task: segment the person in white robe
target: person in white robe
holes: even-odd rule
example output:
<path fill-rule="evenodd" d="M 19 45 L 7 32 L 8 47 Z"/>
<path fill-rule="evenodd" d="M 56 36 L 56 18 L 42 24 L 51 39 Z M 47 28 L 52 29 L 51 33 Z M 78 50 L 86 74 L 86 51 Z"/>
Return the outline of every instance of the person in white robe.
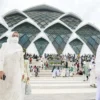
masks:
<path fill-rule="evenodd" d="M 89 69 L 88 62 L 84 61 L 83 64 L 83 81 L 88 81 L 89 77 Z"/>
<path fill-rule="evenodd" d="M 90 78 L 89 76 L 90 83 L 91 88 L 92 87 L 96 87 L 96 82 L 95 69 L 95 63 L 94 59 L 92 59 L 89 66 L 90 66 Z"/>
<path fill-rule="evenodd" d="M 60 75 L 60 68 L 58 66 L 57 71 L 57 77 L 61 76 Z"/>
<path fill-rule="evenodd" d="M 52 70 L 52 77 L 55 78 L 56 78 L 57 74 L 57 68 L 54 66 Z"/>
<path fill-rule="evenodd" d="M 23 82 L 23 91 L 22 91 L 24 95 L 26 91 L 25 90 L 25 86 L 29 83 L 30 75 L 29 62 L 28 57 L 26 55 L 25 53 L 24 58 L 24 79 L 22 80 Z"/>
<path fill-rule="evenodd" d="M 95 67 L 95 71 L 97 79 L 97 89 L 96 96 L 96 100 L 100 100 L 100 44 L 97 49 L 95 62 L 96 63 Z"/>
<path fill-rule="evenodd" d="M 65 77 L 66 73 L 66 69 L 64 68 L 62 68 L 61 73 L 61 77 Z"/>
<path fill-rule="evenodd" d="M 22 88 L 22 84 L 21 82 L 24 77 L 23 72 L 24 74 L 24 64 L 23 51 L 22 47 L 18 44 L 19 38 L 19 34 L 17 32 L 13 32 L 11 36 L 8 38 L 8 42 L 3 44 L 1 49 L 0 52 L 0 100 L 23 100 L 24 98 L 23 99 Z M 4 80 L 2 80 L 2 78 L 4 74 L 6 75 L 6 79 Z"/>

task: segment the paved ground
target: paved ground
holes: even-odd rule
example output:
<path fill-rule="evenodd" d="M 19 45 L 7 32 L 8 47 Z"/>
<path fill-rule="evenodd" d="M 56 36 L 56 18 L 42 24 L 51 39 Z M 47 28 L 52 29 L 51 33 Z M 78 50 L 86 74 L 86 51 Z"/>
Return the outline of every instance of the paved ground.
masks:
<path fill-rule="evenodd" d="M 36 78 L 32 77 L 30 82 L 32 89 L 32 94 L 28 96 L 25 96 L 25 100 L 95 100 L 95 96 L 96 90 L 95 88 L 91 88 L 89 85 L 89 82 L 83 82 L 82 77 L 78 77 L 74 76 L 76 77 L 59 78 L 45 77 L 40 77 Z"/>

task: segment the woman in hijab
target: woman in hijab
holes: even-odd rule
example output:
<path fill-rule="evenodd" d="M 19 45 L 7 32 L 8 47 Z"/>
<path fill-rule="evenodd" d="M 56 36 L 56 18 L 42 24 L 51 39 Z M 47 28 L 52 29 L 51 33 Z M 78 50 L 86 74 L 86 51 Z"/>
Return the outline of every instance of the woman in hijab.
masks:
<path fill-rule="evenodd" d="M 0 100 L 23 100 L 22 88 L 21 83 L 21 82 L 24 77 L 24 64 L 23 51 L 22 47 L 18 44 L 19 38 L 19 34 L 17 32 L 13 32 L 13 33 L 8 39 L 7 43 L 5 43 L 3 44 L 1 49 L 0 52 Z M 7 76 L 6 77 L 5 81 L 4 79 L 3 81 L 3 75 Z"/>

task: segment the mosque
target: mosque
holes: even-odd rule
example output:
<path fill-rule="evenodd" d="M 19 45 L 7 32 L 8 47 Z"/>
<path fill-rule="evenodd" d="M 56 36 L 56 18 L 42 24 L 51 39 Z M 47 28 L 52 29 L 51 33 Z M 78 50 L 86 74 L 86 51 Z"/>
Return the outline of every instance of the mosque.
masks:
<path fill-rule="evenodd" d="M 21 47 L 25 48 L 28 53 L 36 54 L 38 55 L 42 55 L 46 53 L 49 54 L 65 54 L 69 53 L 76 54 L 96 54 L 96 52 L 97 48 L 100 43 L 100 33 L 99 29 L 92 24 L 87 21 L 86 23 L 82 18 L 72 12 L 67 13 L 60 10 L 59 9 L 52 6 L 46 5 L 42 4 L 44 5 L 40 5 L 26 9 L 22 11 L 20 10 L 12 10 L 2 16 L 3 22 L 0 22 L 0 34 L 1 36 L 0 41 L 0 45 L 1 47 L 2 43 L 6 42 L 10 32 L 12 31 L 16 31 L 20 34 L 20 38 L 19 43 L 23 46 Z M 88 52 L 84 52 L 85 49 Z"/>

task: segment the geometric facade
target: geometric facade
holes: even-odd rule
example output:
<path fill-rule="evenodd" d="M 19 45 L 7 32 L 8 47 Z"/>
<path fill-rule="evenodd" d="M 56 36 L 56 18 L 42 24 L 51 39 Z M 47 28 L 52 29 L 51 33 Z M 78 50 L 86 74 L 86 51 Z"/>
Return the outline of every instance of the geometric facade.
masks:
<path fill-rule="evenodd" d="M 8 29 L 4 26 L 1 24 L 0 25 L 0 37 L 3 33 L 7 32 Z"/>
<path fill-rule="evenodd" d="M 70 37 L 72 32 L 66 27 L 63 25 L 59 23 L 57 23 L 53 25 L 46 29 L 45 32 L 46 33 L 48 37 L 51 41 L 56 50 L 58 54 L 61 54 L 63 51 L 67 42 Z"/>
<path fill-rule="evenodd" d="M 4 25 L 0 24 L 0 36 L 8 31 L 18 31 L 20 35 L 19 43 L 21 44 L 23 48 L 27 49 L 28 47 L 31 43 L 36 38 L 35 42 L 33 42 L 35 45 L 37 49 L 39 54 L 42 55 L 44 52 L 46 48 L 50 43 L 51 42 L 55 50 L 53 50 L 59 54 L 62 54 L 65 49 L 66 44 L 69 43 L 74 50 L 75 52 L 75 53 L 79 54 L 83 45 L 83 44 L 81 41 L 81 40 L 76 39 L 71 42 L 70 43 L 68 42 L 72 34 L 77 34 L 84 42 L 90 49 L 93 53 L 93 54 L 97 54 L 96 53 L 97 48 L 100 43 L 100 31 L 89 24 L 87 24 L 81 27 L 80 26 L 83 21 L 77 16 L 71 13 L 68 13 L 68 14 L 53 7 L 46 5 L 39 5 L 41 6 L 32 7 L 32 8 L 19 12 L 21 11 L 14 11 L 10 12 L 3 17 L 3 18 L 5 22 L 8 26 L 8 30 Z M 45 40 L 41 35 L 40 35 L 42 32 L 42 35 L 47 35 L 48 39 Z M 37 37 L 39 35 L 40 37 L 39 36 L 37 40 Z M 40 43 L 44 43 L 44 45 L 42 44 Z M 78 28 L 79 27 L 81 28 Z"/>
<path fill-rule="evenodd" d="M 0 48 L 1 48 L 3 43 L 7 42 L 7 37 L 2 37 L 4 38 L 0 39 Z"/>
<path fill-rule="evenodd" d="M 65 16 L 60 19 L 62 21 L 72 29 L 76 29 L 81 22 L 81 21 L 82 20 L 77 17 L 73 15 L 69 14 Z"/>
<path fill-rule="evenodd" d="M 22 47 L 26 49 L 30 44 L 31 42 L 29 37 L 25 34 L 25 36 L 24 34 L 21 38 L 20 36 L 19 43 L 19 45 L 20 43 Z"/>
<path fill-rule="evenodd" d="M 88 25 L 86 25 L 82 27 L 78 30 L 76 32 L 87 45 L 93 53 L 93 54 L 97 54 L 96 53 L 97 48 L 100 43 L 100 31 L 99 31 L 95 28 L 93 26 L 86 24 Z"/>
<path fill-rule="evenodd" d="M 21 21 L 22 21 L 27 18 L 27 17 L 17 11 L 13 12 L 9 14 L 7 14 L 4 18 L 4 19 L 10 28 L 11 27 L 12 27 Z"/>
<path fill-rule="evenodd" d="M 19 42 L 22 46 L 23 48 L 27 48 L 32 41 L 40 31 L 38 28 L 31 24 L 27 22 L 25 22 L 21 24 L 14 28 L 12 31 L 16 31 L 20 34 L 20 38 Z"/>
<path fill-rule="evenodd" d="M 76 54 L 80 54 L 83 44 L 79 39 L 75 39 L 69 43 L 75 52 Z"/>
<path fill-rule="evenodd" d="M 40 38 L 34 42 L 36 47 L 38 51 L 40 56 L 42 56 L 43 53 L 49 43 L 48 41 L 43 38 Z"/>
<path fill-rule="evenodd" d="M 44 28 L 50 23 L 58 18 L 63 14 L 65 14 L 63 12 L 56 9 L 52 7 L 44 5 L 42 5 L 40 6 L 34 7 L 24 11 L 25 15 L 26 14 L 34 21 L 41 27 L 39 28 Z"/>

